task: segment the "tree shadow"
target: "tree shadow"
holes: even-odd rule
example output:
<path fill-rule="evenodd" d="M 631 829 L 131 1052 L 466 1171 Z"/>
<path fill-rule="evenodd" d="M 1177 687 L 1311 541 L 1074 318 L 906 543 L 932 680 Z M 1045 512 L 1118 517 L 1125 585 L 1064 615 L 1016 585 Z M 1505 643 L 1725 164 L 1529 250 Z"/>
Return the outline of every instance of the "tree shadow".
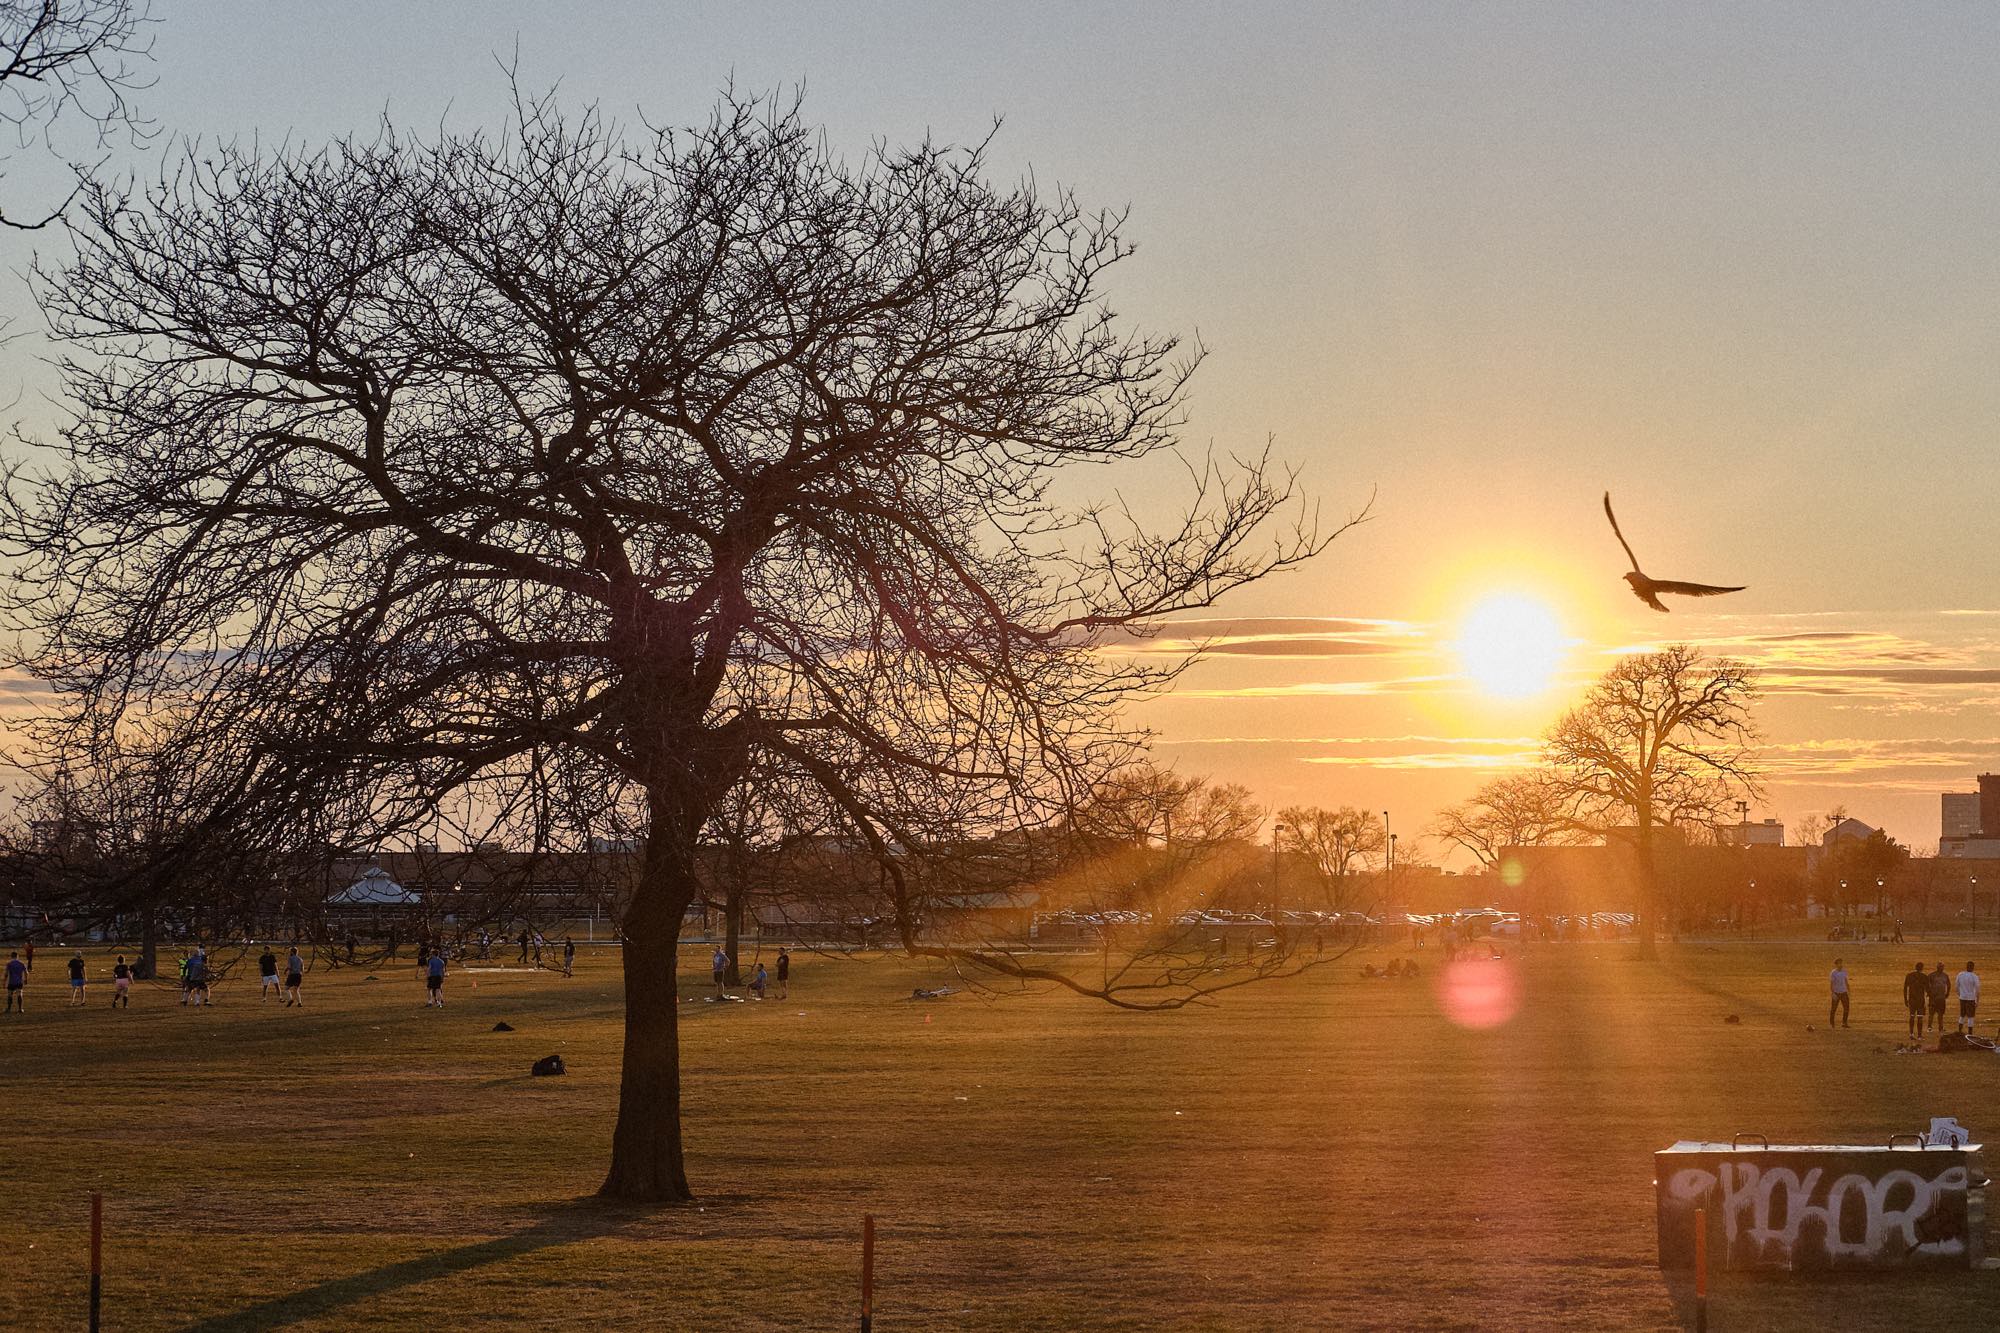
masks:
<path fill-rule="evenodd" d="M 323 1317 L 355 1302 L 440 1278 L 453 1276 L 491 1264 L 509 1261 L 541 1250 L 614 1234 L 629 1224 L 655 1214 L 656 1209 L 584 1197 L 546 1209 L 540 1221 L 506 1236 L 438 1251 L 317 1284 L 238 1311 L 202 1319 L 185 1326 L 185 1333 L 249 1333 L 253 1330 L 278 1329 L 310 1318 Z"/>

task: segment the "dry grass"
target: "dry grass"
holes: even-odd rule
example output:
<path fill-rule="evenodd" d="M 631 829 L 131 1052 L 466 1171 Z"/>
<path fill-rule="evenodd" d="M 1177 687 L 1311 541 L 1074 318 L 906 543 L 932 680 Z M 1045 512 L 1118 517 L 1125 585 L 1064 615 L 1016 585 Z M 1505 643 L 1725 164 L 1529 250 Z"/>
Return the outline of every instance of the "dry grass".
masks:
<path fill-rule="evenodd" d="M 1818 1033 L 1826 945 L 1680 946 L 1648 965 L 1623 945 L 1532 948 L 1519 963 L 1525 1006 L 1510 1025 L 1476 1034 L 1442 1020 L 1428 983 L 1360 981 L 1353 965 L 1239 994 L 1215 1010 L 1143 1017 L 1055 995 L 915 1003 L 903 998 L 924 975 L 899 962 L 802 961 L 790 1002 L 686 1006 L 690 1166 L 704 1199 L 689 1209 L 619 1209 L 594 1203 L 614 1105 L 619 1011 L 614 956 L 585 954 L 576 979 L 518 973 L 452 978 L 449 1009 L 426 1012 L 413 971 L 314 975 L 303 1013 L 262 1005 L 235 982 L 203 1013 L 145 986 L 131 1012 L 64 1008 L 58 952 L 43 953 L 31 1016 L 0 1021 L 0 1327 L 78 1328 L 84 1307 L 87 1192 L 107 1195 L 107 1329 L 449 1328 L 510 1315 L 550 1328 L 752 1329 L 852 1327 L 862 1212 L 880 1215 L 878 1329 L 1676 1328 L 1688 1317 L 1654 1264 L 1650 1152 L 1674 1139 L 1755 1130 L 1776 1139 L 1874 1141 L 1948 1113 L 1984 1132 L 2000 1112 L 2000 1061 L 1890 1056 L 1905 949 L 1856 945 L 1857 1029 Z M 2000 1274 L 1909 1281 L 1725 1281 L 1718 1290 L 1712 1328 L 1991 1327 L 2000 1308 Z M 560 1050 L 572 1069 L 566 1079 L 526 1078 L 531 1059 Z"/>

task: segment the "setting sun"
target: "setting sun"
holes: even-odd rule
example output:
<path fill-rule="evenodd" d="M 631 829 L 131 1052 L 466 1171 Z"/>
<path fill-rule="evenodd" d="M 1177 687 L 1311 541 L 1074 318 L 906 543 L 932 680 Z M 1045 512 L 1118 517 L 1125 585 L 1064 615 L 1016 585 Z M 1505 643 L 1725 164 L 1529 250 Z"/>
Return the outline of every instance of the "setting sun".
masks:
<path fill-rule="evenodd" d="M 1501 698 L 1524 698 L 1543 693 L 1549 686 L 1567 651 L 1567 640 L 1559 619 L 1545 603 L 1529 595 L 1511 593 L 1489 596 L 1475 605 L 1463 620 L 1454 646 L 1466 674 L 1485 695 Z"/>

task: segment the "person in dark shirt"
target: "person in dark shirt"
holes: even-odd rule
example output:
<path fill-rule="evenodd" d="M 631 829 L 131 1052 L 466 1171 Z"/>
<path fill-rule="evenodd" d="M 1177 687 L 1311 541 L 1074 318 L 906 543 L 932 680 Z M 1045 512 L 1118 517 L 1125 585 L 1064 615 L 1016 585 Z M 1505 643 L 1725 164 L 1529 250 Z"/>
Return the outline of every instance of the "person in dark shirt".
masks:
<path fill-rule="evenodd" d="M 28 970 L 17 951 L 11 953 L 5 971 L 6 1004 L 5 1012 L 12 1013 L 18 1008 L 20 1012 L 25 1013 L 25 983 Z"/>
<path fill-rule="evenodd" d="M 121 1006 L 129 1008 L 132 969 L 126 962 L 123 955 L 118 955 L 113 969 L 114 991 L 111 1007 L 116 1008 Z"/>
<path fill-rule="evenodd" d="M 563 966 L 562 973 L 564 977 L 572 977 L 576 950 L 572 937 L 565 936 L 563 948 Z"/>
<path fill-rule="evenodd" d="M 85 1001 L 86 982 L 85 973 L 85 961 L 79 949 L 69 962 L 68 967 L 72 996 L 71 1005 L 83 1005 Z"/>
<path fill-rule="evenodd" d="M 525 965 L 528 961 L 528 954 L 530 941 L 528 932 L 524 929 L 518 936 L 519 952 L 518 962 Z"/>
<path fill-rule="evenodd" d="M 1935 963 L 1935 970 L 1927 977 L 1927 988 L 1929 1005 L 1928 1016 L 1931 1026 L 1941 1034 L 1948 1001 L 1952 988 L 1952 981 L 1942 961 Z"/>
<path fill-rule="evenodd" d="M 1904 978 L 1903 990 L 1908 1017 L 1908 1034 L 1913 1037 L 1921 1038 L 1924 1031 L 1925 1017 L 1928 1004 L 1928 981 L 1920 960 Z"/>
<path fill-rule="evenodd" d="M 278 973 L 277 959 L 268 945 L 259 957 L 260 981 L 260 1003 L 265 1002 L 269 995 L 275 994 L 283 999 L 283 990 Z"/>
<path fill-rule="evenodd" d="M 788 984 L 791 961 L 789 954 L 785 949 L 781 947 L 776 959 L 776 977 L 780 993 L 780 1000 L 787 998 L 788 994 Z"/>

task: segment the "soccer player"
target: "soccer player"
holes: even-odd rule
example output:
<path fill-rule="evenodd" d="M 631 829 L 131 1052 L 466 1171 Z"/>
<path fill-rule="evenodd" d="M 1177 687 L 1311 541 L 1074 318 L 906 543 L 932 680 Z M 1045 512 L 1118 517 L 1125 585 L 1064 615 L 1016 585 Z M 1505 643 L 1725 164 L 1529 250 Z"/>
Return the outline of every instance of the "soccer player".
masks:
<path fill-rule="evenodd" d="M 1943 963 L 1939 961 L 1927 979 L 1929 1007 L 1928 1014 L 1930 1025 L 1941 1035 L 1943 1022 L 1952 989 L 1952 979 Z"/>
<path fill-rule="evenodd" d="M 285 982 L 285 1005 L 303 1007 L 302 984 L 304 967 L 302 959 L 295 945 L 289 949 Z"/>
<path fill-rule="evenodd" d="M 259 958 L 260 978 L 260 1004 L 265 1002 L 270 994 L 276 994 L 283 999 L 283 989 L 279 978 L 275 954 L 267 944 Z"/>
<path fill-rule="evenodd" d="M 70 984 L 72 996 L 71 1006 L 79 1006 L 85 1003 L 86 980 L 85 975 L 85 962 L 82 952 L 78 949 L 68 964 Z"/>
<path fill-rule="evenodd" d="M 725 993 L 725 981 L 729 960 L 722 947 L 718 944 L 711 959 L 713 981 L 719 998 Z"/>
<path fill-rule="evenodd" d="M 565 978 L 573 977 L 573 969 L 576 950 L 572 937 L 565 935 L 563 949 L 563 966 L 562 973 Z"/>
<path fill-rule="evenodd" d="M 20 1012 L 25 1014 L 25 983 L 28 969 L 22 961 L 18 951 L 10 952 L 10 958 L 5 970 L 6 1003 L 5 1012 L 12 1013 L 18 1007 Z"/>
<path fill-rule="evenodd" d="M 445 1007 L 442 991 L 446 969 L 446 955 L 441 947 L 431 953 L 426 964 L 426 982 L 428 990 L 427 1007 Z"/>
<path fill-rule="evenodd" d="M 788 952 L 781 946 L 776 961 L 776 977 L 780 992 L 780 1000 L 788 997 L 788 983 L 791 961 Z"/>
<path fill-rule="evenodd" d="M 1959 1030 L 1968 1036 L 1973 1034 L 1976 1024 L 1976 1012 L 1979 993 L 1979 980 L 1974 962 L 1969 960 L 1964 970 L 1957 974 L 1955 981 L 1959 1004 Z"/>
<path fill-rule="evenodd" d="M 1848 1027 L 1849 995 L 1849 978 L 1842 959 L 1836 958 L 1829 978 L 1830 990 L 1830 1001 L 1827 1025 L 1832 1028 L 1836 1012 L 1840 1015 L 1842 1028 Z"/>
<path fill-rule="evenodd" d="M 132 975 L 132 969 L 121 954 L 117 956 L 113 969 L 114 991 L 111 1007 L 116 1008 L 122 1006 L 128 1009 Z"/>

